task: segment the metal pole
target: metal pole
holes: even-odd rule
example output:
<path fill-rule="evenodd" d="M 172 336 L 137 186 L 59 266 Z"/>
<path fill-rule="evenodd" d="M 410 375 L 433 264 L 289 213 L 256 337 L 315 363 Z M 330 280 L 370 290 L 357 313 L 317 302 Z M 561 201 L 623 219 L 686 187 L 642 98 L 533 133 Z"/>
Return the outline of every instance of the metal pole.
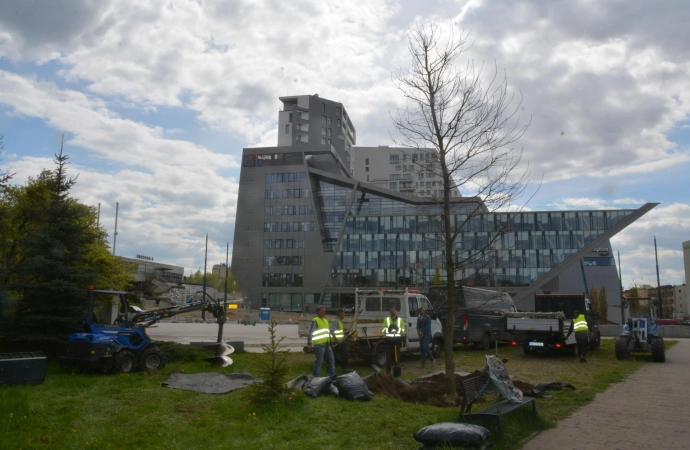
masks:
<path fill-rule="evenodd" d="M 658 291 L 659 307 L 659 316 L 660 318 L 664 318 L 663 311 L 663 303 L 661 287 L 660 283 L 659 270 L 658 257 L 657 252 L 657 248 L 656 237 L 654 236 L 655 253 L 656 263 L 656 271 Z"/>
<path fill-rule="evenodd" d="M 115 254 L 116 245 L 117 231 L 117 227 L 119 208 L 119 202 L 116 202 L 116 208 L 115 227 L 113 245 L 113 257 Z"/>
<path fill-rule="evenodd" d="M 623 286 L 622 281 L 621 267 L 620 258 L 620 253 L 618 250 L 618 264 L 619 270 L 620 292 L 620 296 L 621 318 L 621 327 L 625 322 L 625 318 L 624 313 L 625 303 Z"/>
<path fill-rule="evenodd" d="M 227 242 L 226 249 L 226 259 L 225 268 L 226 270 L 224 284 L 224 317 L 227 311 L 227 287 L 228 269 L 229 247 L 229 242 Z"/>
<path fill-rule="evenodd" d="M 203 291 L 202 289 L 202 302 L 206 302 L 206 284 L 207 278 L 206 280 L 207 261 L 207 257 L 208 237 L 208 233 L 206 236 L 205 261 L 204 266 Z M 202 320 L 206 320 L 205 314 L 205 310 L 202 309 Z"/>

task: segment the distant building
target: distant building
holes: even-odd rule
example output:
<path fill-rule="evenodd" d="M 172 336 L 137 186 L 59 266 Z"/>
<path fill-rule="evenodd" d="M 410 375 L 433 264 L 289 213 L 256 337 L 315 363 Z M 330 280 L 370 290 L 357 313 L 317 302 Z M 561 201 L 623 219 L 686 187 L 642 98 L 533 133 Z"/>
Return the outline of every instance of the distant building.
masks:
<path fill-rule="evenodd" d="M 267 307 L 289 311 L 303 311 L 319 304 L 332 308 L 354 305 L 356 288 L 414 288 L 426 293 L 437 274 L 446 280 L 446 251 L 442 243 L 440 217 L 443 211 L 433 197 L 442 187 L 433 174 L 429 179 L 432 184 L 427 190 L 427 174 L 435 171 L 430 151 L 382 147 L 354 147 L 355 132 L 342 104 L 313 96 L 280 97 L 284 107 L 279 113 L 278 147 L 243 148 L 231 269 L 237 284 L 252 308 Z M 580 293 L 585 291 L 581 260 L 589 288 L 606 288 L 609 320 L 617 324 L 621 318 L 620 283 L 609 240 L 657 205 L 651 202 L 636 209 L 553 211 L 490 212 L 479 198 L 461 196 L 459 191 L 452 196 L 451 224 L 461 229 L 452 252 L 456 261 L 465 261 L 470 254 L 479 254 L 481 261 L 456 267 L 455 278 L 461 284 L 509 292 L 519 310 L 533 310 L 535 293 Z M 406 185 L 391 185 L 391 176 L 400 174 Z M 419 174 L 423 173 L 424 195 Z"/>
<path fill-rule="evenodd" d="M 678 286 L 674 286 L 674 312 L 677 314 L 682 314 L 684 318 L 690 317 L 690 311 L 688 308 L 688 295 L 686 283 Z"/>
<path fill-rule="evenodd" d="M 225 264 L 221 263 L 222 264 L 215 264 L 212 269 L 212 275 L 218 278 L 224 278 L 227 276 L 228 270 Z"/>
<path fill-rule="evenodd" d="M 317 95 L 284 96 L 279 98 L 283 105 L 283 110 L 279 112 L 279 123 L 278 146 L 323 145 L 332 146 L 350 175 L 354 175 L 354 156 L 352 148 L 356 143 L 356 131 L 342 103 L 321 98 Z"/>
<path fill-rule="evenodd" d="M 143 281 L 153 278 L 172 283 L 180 283 L 183 281 L 184 271 L 184 267 L 161 263 L 153 261 L 153 258 L 149 259 L 146 257 L 135 258 L 121 257 L 121 261 L 135 265 L 132 272 L 136 277 L 138 281 Z"/>
<path fill-rule="evenodd" d="M 418 149 L 381 146 L 377 147 L 355 147 L 355 166 L 354 175 L 356 179 L 396 192 L 416 197 L 429 197 L 441 199 L 443 195 L 443 181 L 440 172 L 439 162 L 435 152 L 423 149 Z M 451 197 L 461 197 L 459 189 L 455 188 L 451 192 Z"/>

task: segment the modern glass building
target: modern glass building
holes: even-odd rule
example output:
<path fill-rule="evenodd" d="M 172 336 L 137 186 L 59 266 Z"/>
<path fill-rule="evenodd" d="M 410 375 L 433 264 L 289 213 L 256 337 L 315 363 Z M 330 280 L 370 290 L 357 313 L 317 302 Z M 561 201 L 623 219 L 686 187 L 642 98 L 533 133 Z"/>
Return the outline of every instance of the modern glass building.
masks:
<path fill-rule="evenodd" d="M 415 287 L 424 291 L 436 280 L 445 281 L 446 271 L 440 207 L 431 200 L 394 192 L 350 177 L 346 166 L 329 146 L 307 144 L 291 147 L 244 149 L 237 210 L 232 269 L 239 287 L 254 307 L 268 307 L 290 311 L 303 311 L 318 304 L 334 307 L 354 305 L 354 288 L 373 287 Z M 619 317 L 620 282 L 608 240 L 657 204 L 647 204 L 635 210 L 488 212 L 477 198 L 455 198 L 451 223 L 459 233 L 452 250 L 456 263 L 456 278 L 461 284 L 505 291 L 512 295 L 519 309 L 530 310 L 534 292 L 584 292 L 583 271 L 590 287 L 607 287 L 610 321 Z"/>

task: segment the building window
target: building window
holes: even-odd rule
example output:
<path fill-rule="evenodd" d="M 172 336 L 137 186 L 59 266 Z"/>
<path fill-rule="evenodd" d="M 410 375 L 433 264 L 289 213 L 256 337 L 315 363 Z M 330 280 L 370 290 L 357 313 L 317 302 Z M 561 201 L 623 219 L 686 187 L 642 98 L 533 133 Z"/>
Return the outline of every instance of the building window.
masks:
<path fill-rule="evenodd" d="M 369 158 L 366 158 L 365 161 L 365 165 L 369 165 Z"/>
<path fill-rule="evenodd" d="M 286 124 L 285 127 L 285 134 L 289 134 L 289 126 L 290 128 L 289 124 Z"/>
<path fill-rule="evenodd" d="M 424 177 L 424 174 L 423 173 L 419 173 L 419 178 L 421 181 Z"/>
<path fill-rule="evenodd" d="M 297 140 L 298 141 L 300 141 L 300 143 L 302 139 L 302 135 L 298 135 Z"/>
<path fill-rule="evenodd" d="M 334 108 L 336 109 L 336 114 L 339 118 L 341 115 L 341 108 L 339 107 Z"/>
<path fill-rule="evenodd" d="M 322 125 L 327 125 L 327 116 L 323 115 L 322 116 Z"/>
<path fill-rule="evenodd" d="M 397 182 L 390 182 L 389 185 L 390 189 L 396 189 L 397 187 Z"/>
<path fill-rule="evenodd" d="M 327 129 L 326 127 L 322 127 L 322 136 L 326 136 L 327 134 Z"/>
<path fill-rule="evenodd" d="M 331 137 L 332 135 L 332 129 L 330 128 L 329 127 L 327 133 L 328 137 Z"/>
<path fill-rule="evenodd" d="M 400 171 L 401 170 L 401 166 L 400 165 L 396 165 L 395 168 L 396 171 Z"/>
<path fill-rule="evenodd" d="M 322 138 L 321 140 L 321 144 L 325 145 L 327 142 L 326 143 L 326 138 Z"/>
<path fill-rule="evenodd" d="M 326 111 L 326 107 L 325 103 L 322 103 L 322 112 L 325 112 Z"/>
<path fill-rule="evenodd" d="M 399 155 L 390 155 L 390 163 L 393 164 L 398 164 L 399 162 Z"/>
<path fill-rule="evenodd" d="M 340 128 L 342 128 L 342 124 L 341 119 L 337 119 L 337 126 Z"/>
<path fill-rule="evenodd" d="M 332 119 L 329 115 L 328 120 L 328 124 L 329 126 L 332 125 Z"/>
<path fill-rule="evenodd" d="M 291 124 L 292 120 L 292 113 L 289 113 L 289 121 Z"/>
<path fill-rule="evenodd" d="M 426 173 L 426 178 L 432 178 L 433 176 L 433 174 L 431 173 Z"/>
<path fill-rule="evenodd" d="M 365 172 L 369 172 L 369 167 L 365 167 Z"/>

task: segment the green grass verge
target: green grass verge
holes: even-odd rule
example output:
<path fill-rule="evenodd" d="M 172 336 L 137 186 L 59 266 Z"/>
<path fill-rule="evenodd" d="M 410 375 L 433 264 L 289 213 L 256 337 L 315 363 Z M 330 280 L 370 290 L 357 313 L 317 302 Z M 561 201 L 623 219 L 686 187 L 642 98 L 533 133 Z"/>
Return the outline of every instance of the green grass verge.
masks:
<path fill-rule="evenodd" d="M 250 353 L 233 354 L 234 365 L 224 369 L 212 368 L 202 360 L 209 354 L 200 349 L 166 343 L 160 343 L 170 362 L 163 371 L 125 374 L 93 374 L 61 369 L 56 363 L 49 363 L 45 383 L 34 386 L 0 386 L 0 448 L 22 449 L 45 448 L 55 449 L 114 448 L 181 449 L 199 448 L 210 449 L 339 449 L 344 448 L 417 449 L 421 446 L 411 436 L 423 426 L 444 421 L 457 421 L 459 408 L 442 408 L 405 402 L 377 395 L 372 402 L 351 402 L 343 399 L 327 397 L 312 399 L 298 393 L 282 403 L 251 406 L 245 389 L 220 396 L 165 388 L 160 386 L 172 372 L 192 373 L 216 371 L 222 373 L 243 372 L 257 374 L 257 360 L 267 355 Z M 651 360 L 650 356 L 638 355 L 627 361 L 616 361 L 612 340 L 602 340 L 602 349 L 588 353 L 589 364 L 580 364 L 575 357 L 541 355 L 525 357 L 520 349 L 499 346 L 499 356 L 511 358 L 507 366 L 515 379 L 535 384 L 542 382 L 571 382 L 578 391 L 556 391 L 552 399 L 537 399 L 538 419 L 534 419 L 526 408 L 504 418 L 504 432 L 500 437 L 493 427 L 492 438 L 496 449 L 512 449 L 536 432 L 548 428 L 592 400 L 596 393 L 621 380 Z M 484 351 L 459 347 L 453 352 L 457 370 L 471 372 L 484 366 Z M 311 373 L 313 355 L 290 353 L 290 378 Z M 403 358 L 403 378 L 412 379 L 421 375 L 416 358 Z M 372 370 L 362 363 L 354 366 L 363 377 Z"/>

